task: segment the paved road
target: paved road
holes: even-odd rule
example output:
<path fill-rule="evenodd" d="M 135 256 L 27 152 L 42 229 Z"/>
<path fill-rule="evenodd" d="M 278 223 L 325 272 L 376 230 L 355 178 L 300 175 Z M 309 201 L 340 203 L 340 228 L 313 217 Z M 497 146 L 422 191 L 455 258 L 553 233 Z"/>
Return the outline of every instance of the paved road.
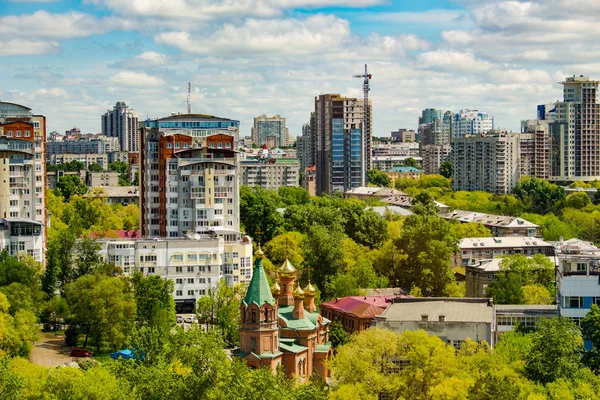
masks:
<path fill-rule="evenodd" d="M 47 367 L 55 367 L 71 361 L 74 359 L 70 356 L 70 348 L 64 345 L 64 337 L 48 336 L 42 336 L 40 340 L 34 344 L 29 359 L 32 362 L 39 365 Z"/>

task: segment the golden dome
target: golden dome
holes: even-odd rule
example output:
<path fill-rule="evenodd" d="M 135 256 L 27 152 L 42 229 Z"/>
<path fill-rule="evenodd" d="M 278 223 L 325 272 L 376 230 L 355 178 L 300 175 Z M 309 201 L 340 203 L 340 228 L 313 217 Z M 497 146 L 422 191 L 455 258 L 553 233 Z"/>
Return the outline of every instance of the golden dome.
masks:
<path fill-rule="evenodd" d="M 255 253 L 255 258 L 258 259 L 262 259 L 264 255 L 264 253 L 261 248 L 260 243 L 258 247 L 258 248 Z"/>
<path fill-rule="evenodd" d="M 277 295 L 279 295 L 281 290 L 280 286 L 279 286 L 278 282 L 275 282 L 272 286 L 271 288 L 272 294 Z"/>
<path fill-rule="evenodd" d="M 294 298 L 304 298 L 305 294 L 299 284 L 295 290 L 294 290 L 293 294 Z"/>
<path fill-rule="evenodd" d="M 309 279 L 307 286 L 304 288 L 304 292 L 309 295 L 314 296 L 316 292 L 316 289 L 311 283 Z"/>
<path fill-rule="evenodd" d="M 278 270 L 279 275 L 281 276 L 290 277 L 295 276 L 297 270 L 296 269 L 291 263 L 287 257 L 286 258 L 284 262 Z"/>

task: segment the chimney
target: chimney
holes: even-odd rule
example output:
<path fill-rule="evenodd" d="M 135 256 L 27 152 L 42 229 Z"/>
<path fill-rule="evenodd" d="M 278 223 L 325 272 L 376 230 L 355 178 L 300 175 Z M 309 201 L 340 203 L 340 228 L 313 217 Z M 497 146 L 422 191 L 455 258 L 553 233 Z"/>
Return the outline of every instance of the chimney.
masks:
<path fill-rule="evenodd" d="M 421 321 L 423 322 L 427 322 L 428 320 L 428 314 L 422 314 L 421 317 Z"/>
<path fill-rule="evenodd" d="M 446 320 L 446 318 L 444 314 L 440 314 L 439 317 L 439 322 L 445 322 Z"/>

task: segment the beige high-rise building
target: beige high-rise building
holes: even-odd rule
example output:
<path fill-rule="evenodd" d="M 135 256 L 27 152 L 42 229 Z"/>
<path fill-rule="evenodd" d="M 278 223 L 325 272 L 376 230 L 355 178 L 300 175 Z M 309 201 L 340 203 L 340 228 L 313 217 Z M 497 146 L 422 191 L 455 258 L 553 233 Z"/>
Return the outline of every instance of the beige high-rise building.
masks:
<path fill-rule="evenodd" d="M 138 117 L 135 111 L 127 106 L 124 101 L 118 101 L 112 110 L 107 110 L 107 112 L 101 116 L 101 126 L 102 134 L 109 137 L 118 137 L 121 151 L 128 152 L 138 152 L 140 148 L 140 140 L 138 126 Z"/>
<path fill-rule="evenodd" d="M 280 115 L 276 115 L 272 117 L 268 117 L 264 114 L 254 118 L 254 125 L 251 132 L 252 141 L 260 147 L 267 144 L 268 148 L 281 147 L 286 147 L 291 145 L 288 128 L 286 126 L 286 118 Z"/>
<path fill-rule="evenodd" d="M 46 135 L 46 117 L 42 115 L 34 115 L 29 107 L 7 102 L 0 102 L 0 248 L 6 248 L 11 255 L 26 254 L 30 255 L 39 262 L 45 263 L 46 233 L 47 215 L 45 199 L 45 183 L 46 155 L 45 151 Z"/>
<path fill-rule="evenodd" d="M 550 135 L 552 139 L 552 147 L 551 151 L 552 163 L 550 180 L 561 182 L 567 182 L 581 179 L 586 181 L 600 179 L 600 105 L 598 101 L 598 87 L 599 81 L 594 81 L 582 75 L 567 78 L 561 83 L 563 86 L 564 100 L 555 104 L 556 108 L 555 119 L 550 125 Z"/>
<path fill-rule="evenodd" d="M 441 145 L 432 144 L 423 146 L 420 150 L 420 155 L 422 159 L 422 163 L 423 169 L 424 174 L 438 174 L 442 164 L 449 159 L 452 148 L 449 144 Z"/>
<path fill-rule="evenodd" d="M 536 177 L 542 179 L 548 179 L 550 175 L 550 157 L 551 139 L 549 133 L 549 127 L 547 122 L 542 120 L 527 120 L 521 122 L 522 131 L 520 138 L 520 143 L 521 177 L 528 176 Z"/>
<path fill-rule="evenodd" d="M 520 180 L 520 134 L 509 132 L 491 132 L 481 135 L 468 135 L 454 139 L 452 143 L 452 151 L 451 158 L 454 170 L 452 186 L 454 191 L 475 191 L 479 190 L 499 194 L 510 193 Z"/>

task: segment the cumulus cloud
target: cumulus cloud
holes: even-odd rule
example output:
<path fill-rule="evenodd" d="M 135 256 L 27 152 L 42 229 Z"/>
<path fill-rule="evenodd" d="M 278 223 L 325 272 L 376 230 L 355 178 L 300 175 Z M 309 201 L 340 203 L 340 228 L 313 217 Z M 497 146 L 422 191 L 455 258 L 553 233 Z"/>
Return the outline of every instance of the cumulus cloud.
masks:
<path fill-rule="evenodd" d="M 132 27 L 128 22 L 118 18 L 112 17 L 108 17 L 100 19 L 85 13 L 75 12 L 71 12 L 63 14 L 54 14 L 41 10 L 32 14 L 14 15 L 5 16 L 0 18 L 0 36 L 21 37 L 32 37 L 50 39 L 65 39 L 77 37 L 86 37 L 95 34 L 108 32 L 117 29 L 129 29 Z"/>
<path fill-rule="evenodd" d="M 0 41 L 0 56 L 19 56 L 26 55 L 45 54 L 57 52 L 59 47 L 58 42 L 48 41 L 27 40 L 17 39 L 5 41 Z"/>
<path fill-rule="evenodd" d="M 439 50 L 420 54 L 418 58 L 423 67 L 446 71 L 463 72 L 480 72 L 489 70 L 492 66 L 489 62 L 477 59 L 472 53 L 468 53 L 456 51 Z"/>
<path fill-rule="evenodd" d="M 149 75 L 145 73 L 141 72 L 127 71 L 122 71 L 110 78 L 110 83 L 130 87 L 157 87 L 164 86 L 165 82 L 164 80 L 158 77 Z"/>
<path fill-rule="evenodd" d="M 162 33 L 155 36 L 155 40 L 159 43 L 174 46 L 183 51 L 201 54 L 211 54 L 230 55 L 291 54 L 299 55 L 323 53 L 338 48 L 350 37 L 350 29 L 347 21 L 334 16 L 318 14 L 304 20 L 290 19 L 275 19 L 265 20 L 249 19 L 242 25 L 226 24 L 208 36 L 200 33 L 196 35 L 184 31 Z"/>

